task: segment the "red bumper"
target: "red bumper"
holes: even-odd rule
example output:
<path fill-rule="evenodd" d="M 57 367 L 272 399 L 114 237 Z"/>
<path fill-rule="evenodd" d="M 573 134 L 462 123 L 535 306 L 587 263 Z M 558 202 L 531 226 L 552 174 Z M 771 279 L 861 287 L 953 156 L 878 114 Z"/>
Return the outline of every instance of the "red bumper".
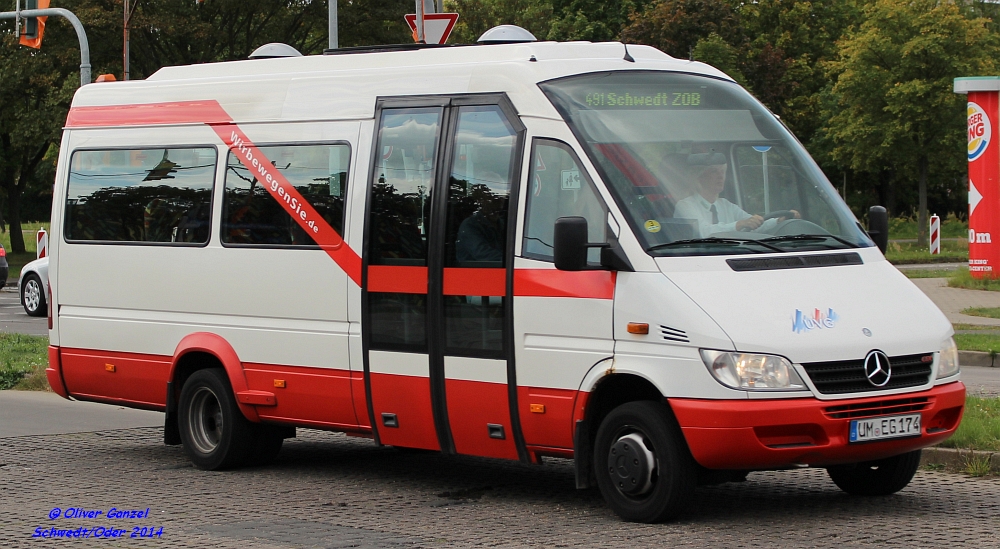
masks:
<path fill-rule="evenodd" d="M 68 392 L 65 387 L 62 377 L 60 352 L 58 347 L 49 345 L 48 349 L 49 365 L 46 369 L 46 374 L 48 382 L 53 391 L 64 398 L 68 398 Z"/>
<path fill-rule="evenodd" d="M 965 402 L 965 386 L 959 381 L 918 393 L 822 402 L 814 398 L 761 400 L 715 400 L 669 399 L 693 456 L 701 466 L 713 469 L 774 469 L 800 464 L 822 466 L 871 460 L 896 455 L 932 445 L 947 439 L 958 428 Z M 921 413 L 922 435 L 918 437 L 854 444 L 848 442 L 850 420 L 905 413 Z"/>

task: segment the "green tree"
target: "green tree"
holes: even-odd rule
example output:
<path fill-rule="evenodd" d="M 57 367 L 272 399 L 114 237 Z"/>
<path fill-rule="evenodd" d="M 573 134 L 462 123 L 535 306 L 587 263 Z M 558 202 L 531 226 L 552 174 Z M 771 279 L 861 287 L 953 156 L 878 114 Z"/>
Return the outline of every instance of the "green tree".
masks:
<path fill-rule="evenodd" d="M 618 40 L 624 27 L 629 26 L 631 14 L 645 10 L 652 0 L 552 0 L 554 14 L 548 34 L 544 37 L 549 40 L 579 40 L 602 41 Z"/>
<path fill-rule="evenodd" d="M 482 33 L 497 25 L 511 24 L 523 27 L 540 39 L 545 39 L 550 29 L 553 10 L 551 3 L 537 0 L 445 0 L 445 11 L 457 13 L 461 16 L 448 42 L 460 44 L 473 44 Z"/>
<path fill-rule="evenodd" d="M 955 3 L 932 0 L 877 0 L 864 8 L 864 22 L 839 42 L 840 56 L 827 65 L 835 77 L 826 132 L 832 145 L 832 157 L 856 170 L 879 173 L 887 164 L 902 176 L 917 177 L 919 246 L 927 245 L 927 190 L 932 161 L 941 155 L 959 157 L 965 142 L 965 98 L 952 93 L 954 77 L 990 74 L 995 70 L 996 37 L 989 33 L 984 19 L 967 17 Z"/>
<path fill-rule="evenodd" d="M 621 30 L 622 39 L 629 42 L 635 42 L 653 46 L 674 57 L 684 59 L 690 58 L 700 39 L 708 39 L 713 34 L 718 38 L 711 38 L 702 50 L 707 53 L 720 53 L 721 41 L 740 53 L 735 56 L 741 58 L 747 42 L 738 13 L 734 8 L 732 0 L 658 0 L 641 10 L 632 11 L 628 25 Z"/>
<path fill-rule="evenodd" d="M 39 176 L 53 173 L 56 149 L 72 96 L 79 85 L 80 56 L 77 35 L 68 22 L 61 18 L 50 17 L 47 22 L 43 48 L 36 50 L 18 45 L 12 21 L 4 21 L 0 26 L 0 136 L 0 187 L 6 196 L 7 220 L 10 224 L 11 251 L 18 254 L 25 251 L 24 239 L 20 229 L 22 195 L 28 187 L 51 188 L 52 180 L 40 181 Z M 78 15 L 88 30 L 94 74 L 109 70 L 108 57 L 104 32 L 107 20 L 102 17 L 112 6 L 111 2 L 92 1 L 88 2 L 70 1 L 63 5 Z"/>

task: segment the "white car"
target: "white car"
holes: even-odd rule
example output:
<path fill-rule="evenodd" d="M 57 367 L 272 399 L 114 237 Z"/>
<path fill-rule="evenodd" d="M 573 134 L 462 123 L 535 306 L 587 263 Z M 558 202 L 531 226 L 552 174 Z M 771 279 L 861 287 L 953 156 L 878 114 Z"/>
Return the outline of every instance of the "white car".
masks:
<path fill-rule="evenodd" d="M 47 315 L 48 268 L 49 264 L 49 257 L 43 257 L 26 264 L 22 269 L 19 276 L 19 291 L 21 304 L 28 315 L 38 317 Z"/>

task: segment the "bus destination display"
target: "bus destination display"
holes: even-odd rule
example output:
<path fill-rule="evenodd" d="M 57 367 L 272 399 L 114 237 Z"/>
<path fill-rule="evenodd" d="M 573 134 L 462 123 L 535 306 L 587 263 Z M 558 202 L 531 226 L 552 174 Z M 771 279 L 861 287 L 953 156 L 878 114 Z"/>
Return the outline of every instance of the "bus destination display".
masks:
<path fill-rule="evenodd" d="M 648 94 L 627 92 L 591 92 L 585 94 L 584 102 L 589 108 L 598 109 L 629 108 L 631 109 L 640 108 L 666 109 L 690 107 L 699 107 L 703 101 L 701 92 L 683 91 L 685 92 L 661 92 Z"/>

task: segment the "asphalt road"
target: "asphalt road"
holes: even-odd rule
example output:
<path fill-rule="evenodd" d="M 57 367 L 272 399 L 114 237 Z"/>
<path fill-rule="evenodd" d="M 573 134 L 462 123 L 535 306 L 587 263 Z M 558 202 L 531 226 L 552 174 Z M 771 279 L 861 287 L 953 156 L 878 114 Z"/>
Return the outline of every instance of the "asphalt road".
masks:
<path fill-rule="evenodd" d="M 16 284 L 12 286 L 9 284 L 0 291 L 0 332 L 48 336 L 47 317 L 31 317 L 26 314 L 20 302 Z"/>
<path fill-rule="evenodd" d="M 163 413 L 143 410 L 132 409 L 119 406 L 87 402 L 70 401 L 50 392 L 32 391 L 9 391 L 0 391 L 0 438 L 33 435 L 62 434 L 111 430 L 138 427 L 154 427 L 163 425 Z"/>

